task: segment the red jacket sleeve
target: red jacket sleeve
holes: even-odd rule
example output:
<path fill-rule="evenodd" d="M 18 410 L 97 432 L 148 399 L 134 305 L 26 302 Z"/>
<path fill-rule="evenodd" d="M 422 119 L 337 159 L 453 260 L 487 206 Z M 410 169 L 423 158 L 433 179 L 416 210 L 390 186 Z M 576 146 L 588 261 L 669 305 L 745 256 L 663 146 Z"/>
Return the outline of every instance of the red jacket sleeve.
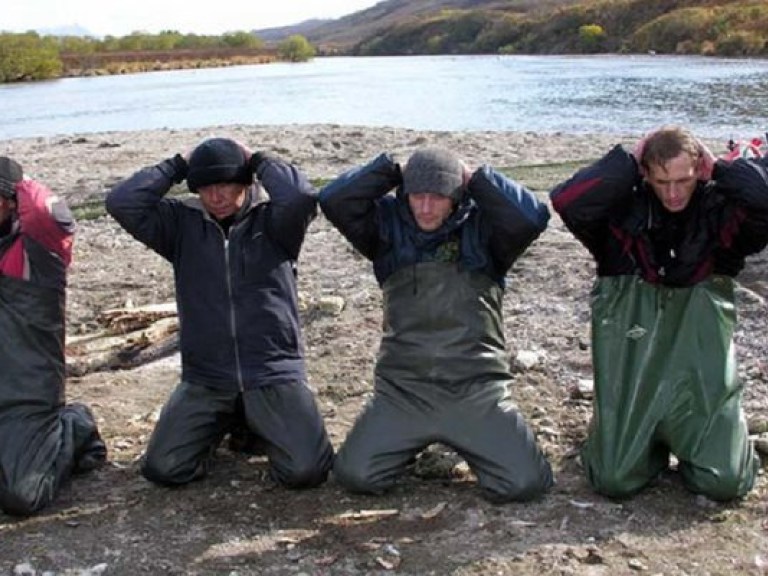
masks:
<path fill-rule="evenodd" d="M 33 180 L 24 180 L 17 185 L 18 216 L 21 234 L 30 238 L 48 250 L 59 256 L 66 265 L 70 264 L 72 255 L 73 239 L 75 225 L 73 217 L 64 200 L 40 183 Z"/>

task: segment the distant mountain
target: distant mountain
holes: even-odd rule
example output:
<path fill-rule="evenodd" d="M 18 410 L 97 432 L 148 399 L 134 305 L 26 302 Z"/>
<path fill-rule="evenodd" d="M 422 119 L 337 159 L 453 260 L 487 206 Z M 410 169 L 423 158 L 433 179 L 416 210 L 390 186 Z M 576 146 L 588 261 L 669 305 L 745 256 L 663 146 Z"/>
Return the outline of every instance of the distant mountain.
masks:
<path fill-rule="evenodd" d="M 66 36 L 89 37 L 95 37 L 97 36 L 87 29 L 77 24 L 73 24 L 65 26 L 37 29 L 38 34 L 45 36 Z"/>
<path fill-rule="evenodd" d="M 300 34 L 306 37 L 314 30 L 333 21 L 326 19 L 311 19 L 296 24 L 278 27 L 255 30 L 252 31 L 254 34 L 266 42 L 278 42 L 292 35 Z"/>
<path fill-rule="evenodd" d="M 290 27 L 269 30 L 269 42 L 278 41 L 291 34 L 302 34 L 323 54 L 388 55 L 433 54 L 539 54 L 631 52 L 636 53 L 694 54 L 728 56 L 768 56 L 768 14 L 765 10 L 766 0 L 384 0 L 371 7 L 334 20 L 304 22 Z M 264 39 L 263 31 L 255 32 Z"/>
<path fill-rule="evenodd" d="M 371 7 L 337 19 L 308 21 L 292 26 L 253 31 L 256 35 L 269 42 L 278 41 L 292 34 L 301 34 L 322 50 L 329 51 L 336 49 L 344 51 L 361 42 L 388 29 L 416 21 L 426 16 L 452 10 L 482 10 L 527 13 L 571 5 L 584 0 L 384 0 Z"/>

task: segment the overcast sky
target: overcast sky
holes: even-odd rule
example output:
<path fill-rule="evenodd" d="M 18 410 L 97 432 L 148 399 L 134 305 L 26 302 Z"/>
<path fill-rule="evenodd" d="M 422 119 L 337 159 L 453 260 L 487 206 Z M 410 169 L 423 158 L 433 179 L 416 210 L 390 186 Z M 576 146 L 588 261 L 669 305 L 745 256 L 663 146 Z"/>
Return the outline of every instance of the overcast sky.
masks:
<path fill-rule="evenodd" d="M 133 0 L 3 0 L 0 6 L 0 31 L 18 32 L 78 25 L 97 36 L 111 35 L 123 36 L 135 31 L 155 33 L 165 30 L 176 30 L 182 33 L 213 34 L 217 35 L 230 31 L 260 29 L 297 23 L 311 18 L 337 18 L 374 5 L 379 0 Z"/>

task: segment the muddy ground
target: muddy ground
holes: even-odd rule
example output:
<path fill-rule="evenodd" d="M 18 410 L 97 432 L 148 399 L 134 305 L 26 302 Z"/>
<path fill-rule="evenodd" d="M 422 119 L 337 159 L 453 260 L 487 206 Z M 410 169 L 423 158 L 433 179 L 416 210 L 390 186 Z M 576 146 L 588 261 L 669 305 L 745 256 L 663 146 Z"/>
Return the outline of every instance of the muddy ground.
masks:
<path fill-rule="evenodd" d="M 549 228 L 513 267 L 505 300 L 505 321 L 516 400 L 552 462 L 558 484 L 541 502 L 492 506 L 481 498 L 467 470 L 438 446 L 391 493 L 380 497 L 350 496 L 331 480 L 318 489 L 292 492 L 269 483 L 263 458 L 234 453 L 222 446 L 210 477 L 186 487 L 172 490 L 151 485 L 139 475 L 137 465 L 160 407 L 179 378 L 179 357 L 173 354 L 129 370 L 74 371 L 68 380 L 68 397 L 91 404 L 111 453 L 106 467 L 69 482 L 54 505 L 35 518 L 19 519 L 0 514 L 0 574 L 336 575 L 385 574 L 421 575 L 662 574 L 768 574 L 768 481 L 763 470 L 755 490 L 743 501 L 719 505 L 688 493 L 673 470 L 636 498 L 616 502 L 594 494 L 586 484 L 577 456 L 590 415 L 591 401 L 573 394 L 573 387 L 590 376 L 588 293 L 593 273 L 591 260 L 554 215 Z M 343 128 L 336 126 L 268 127 L 240 126 L 205 130 L 114 133 L 0 142 L 0 154 L 14 155 L 34 175 L 65 196 L 80 218 L 68 296 L 68 332 L 71 340 L 102 332 L 104 310 L 173 300 L 170 266 L 129 237 L 100 210 L 104 193 L 111 184 L 138 168 L 184 150 L 209 134 L 232 136 L 295 160 L 318 184 L 385 149 L 404 155 L 420 144 L 453 146 L 472 165 L 490 162 L 542 194 L 577 167 L 607 151 L 610 143 L 633 138 L 495 133 L 423 133 L 397 129 Z M 300 286 L 309 375 L 334 444 L 339 445 L 371 391 L 372 370 L 380 333 L 380 294 L 368 265 L 321 216 L 311 226 L 300 262 Z M 740 327 L 737 337 L 747 416 L 756 426 L 768 419 L 768 304 L 768 253 L 750 259 L 739 291 Z M 70 346 L 69 363 L 80 368 L 87 359 L 76 346 Z"/>

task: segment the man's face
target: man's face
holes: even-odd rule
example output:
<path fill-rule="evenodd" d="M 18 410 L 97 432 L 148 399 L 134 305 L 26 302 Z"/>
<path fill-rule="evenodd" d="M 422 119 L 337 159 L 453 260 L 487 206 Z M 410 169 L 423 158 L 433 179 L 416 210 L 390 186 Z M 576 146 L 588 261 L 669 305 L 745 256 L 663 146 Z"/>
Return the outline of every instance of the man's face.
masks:
<path fill-rule="evenodd" d="M 16 201 L 5 197 L 0 195 L 0 225 L 6 224 L 6 221 L 10 219 L 13 213 L 16 208 Z"/>
<path fill-rule="evenodd" d="M 246 196 L 246 186 L 238 183 L 221 183 L 202 186 L 198 189 L 198 193 L 203 206 L 210 215 L 217 220 L 223 220 L 237 213 L 244 203 Z"/>
<path fill-rule="evenodd" d="M 665 165 L 653 164 L 648 167 L 646 179 L 665 209 L 671 212 L 680 212 L 687 207 L 696 188 L 698 160 L 687 153 L 682 153 L 676 157 L 668 161 Z"/>
<path fill-rule="evenodd" d="M 419 228 L 423 231 L 430 232 L 438 229 L 448 218 L 453 210 L 453 200 L 443 195 L 435 193 L 413 193 L 407 195 L 409 206 Z"/>

